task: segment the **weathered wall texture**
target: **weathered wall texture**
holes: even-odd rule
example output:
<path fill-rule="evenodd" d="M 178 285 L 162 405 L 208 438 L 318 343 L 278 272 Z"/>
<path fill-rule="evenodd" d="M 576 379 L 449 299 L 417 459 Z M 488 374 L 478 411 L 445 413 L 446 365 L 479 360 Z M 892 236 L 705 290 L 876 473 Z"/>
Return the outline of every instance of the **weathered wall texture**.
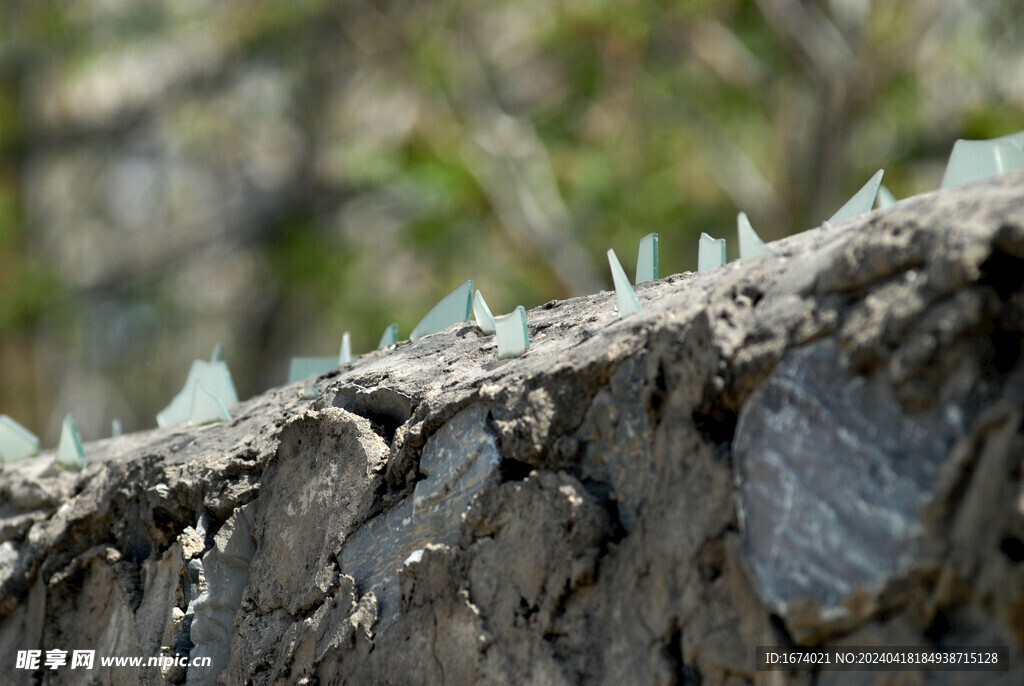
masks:
<path fill-rule="evenodd" d="M 529 312 L 532 349 L 519 360 L 497 361 L 494 340 L 467 323 L 389 351 L 370 353 L 315 382 L 322 395 L 310 400 L 299 384 L 275 389 L 237 406 L 231 423 L 155 430 L 87 445 L 92 462 L 81 475 L 55 471 L 49 454 L 0 473 L 0 668 L 18 683 L 73 683 L 77 672 L 11 670 L 17 649 L 90 647 L 105 655 L 209 654 L 214 669 L 95 669 L 97 683 L 668 684 L 1021 683 L 1024 678 L 1024 428 L 1024 174 L 991 183 L 920 196 L 892 210 L 780 241 L 781 255 L 700 274 L 680 274 L 637 288 L 645 311 L 620 321 L 609 292 L 545 305 Z M 998 643 L 1010 646 L 1013 671 L 1001 674 L 759 673 L 754 668 L 755 645 L 920 644 Z"/>

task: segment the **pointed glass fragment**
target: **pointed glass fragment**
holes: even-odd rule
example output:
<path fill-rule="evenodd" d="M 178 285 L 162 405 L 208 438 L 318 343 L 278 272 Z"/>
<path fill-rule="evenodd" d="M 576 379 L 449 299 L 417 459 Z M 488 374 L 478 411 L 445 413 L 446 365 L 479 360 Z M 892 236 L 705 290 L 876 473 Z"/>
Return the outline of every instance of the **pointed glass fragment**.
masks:
<path fill-rule="evenodd" d="M 699 240 L 698 253 L 698 272 L 703 272 L 708 271 L 726 263 L 726 243 L 725 239 L 715 239 L 706 233 L 702 232 Z"/>
<path fill-rule="evenodd" d="M 339 364 L 345 364 L 351 362 L 352 358 L 350 333 L 347 330 L 343 335 L 339 356 L 338 360 Z"/>
<path fill-rule="evenodd" d="M 306 386 L 302 389 L 301 396 L 304 399 L 314 399 L 320 395 L 320 391 L 313 385 L 311 384 Z"/>
<path fill-rule="evenodd" d="M 334 357 L 295 357 L 290 360 L 288 384 L 303 380 L 313 378 L 332 370 L 338 366 L 338 358 Z"/>
<path fill-rule="evenodd" d="M 831 224 L 835 224 L 871 211 L 885 170 L 878 170 L 863 187 L 833 215 L 827 221 Z"/>
<path fill-rule="evenodd" d="M 529 348 L 529 339 L 526 315 L 525 309 L 520 305 L 512 313 L 494 317 L 497 343 L 498 357 L 503 359 L 521 356 Z"/>
<path fill-rule="evenodd" d="M 659 258 L 658 233 L 651 233 L 640 239 L 635 279 L 634 284 L 636 284 L 659 279 Z"/>
<path fill-rule="evenodd" d="M 120 419 L 114 418 L 111 425 L 111 437 L 114 438 L 121 437 L 123 434 L 123 428 Z"/>
<path fill-rule="evenodd" d="M 878 191 L 876 198 L 876 209 L 887 209 L 896 205 L 898 202 L 889 190 L 884 185 L 880 185 Z"/>
<path fill-rule="evenodd" d="M 620 317 L 624 317 L 639 312 L 642 308 L 613 249 L 608 249 L 607 254 L 617 298 L 618 310 Z"/>
<path fill-rule="evenodd" d="M 68 413 L 63 420 L 61 433 L 56 455 L 57 463 L 68 469 L 81 470 L 86 464 L 87 459 L 77 426 L 72 414 Z"/>
<path fill-rule="evenodd" d="M 940 188 L 946 188 L 1000 175 L 1018 169 L 1024 168 L 1024 151 L 1018 146 L 1016 135 L 993 140 L 957 140 L 950 156 Z"/>
<path fill-rule="evenodd" d="M 999 142 L 1004 142 L 1024 152 L 1024 131 L 996 138 L 992 141 Z"/>
<path fill-rule="evenodd" d="M 740 257 L 741 261 L 749 261 L 767 255 L 775 255 L 779 254 L 777 251 L 767 246 L 754 230 L 747 216 L 744 212 L 739 212 L 737 219 L 737 231 Z"/>
<path fill-rule="evenodd" d="M 224 361 L 224 357 L 223 346 L 221 343 L 217 343 L 214 348 L 211 355 L 211 362 L 220 362 Z"/>
<path fill-rule="evenodd" d="M 382 349 L 398 343 L 398 323 L 393 323 L 385 329 L 379 342 L 377 350 Z"/>
<path fill-rule="evenodd" d="M 0 465 L 20 460 L 39 453 L 40 449 L 40 443 L 38 438 L 12 418 L 5 414 L 0 416 Z"/>
<path fill-rule="evenodd" d="M 295 357 L 290 360 L 288 384 L 315 377 L 330 371 L 343 364 L 351 362 L 352 357 L 351 350 L 350 333 L 346 331 L 343 335 L 340 350 L 338 357 Z"/>
<path fill-rule="evenodd" d="M 481 293 L 478 289 L 474 295 L 473 308 L 474 316 L 479 327 L 484 334 L 495 334 L 495 319 Z"/>
<path fill-rule="evenodd" d="M 231 421 L 231 416 L 222 400 L 205 385 L 202 380 L 197 379 L 194 384 L 191 404 L 188 421 L 193 425 L 199 425 L 222 420 Z"/>
<path fill-rule="evenodd" d="M 189 420 L 191 403 L 193 395 L 193 387 L 196 381 L 202 381 L 206 388 L 215 395 L 228 407 L 237 403 L 238 399 L 229 370 L 225 362 L 221 361 L 212 361 L 194 360 L 182 390 L 176 395 L 168 406 L 157 415 L 158 426 L 165 427 Z"/>
<path fill-rule="evenodd" d="M 455 323 L 467 321 L 472 317 L 473 285 L 473 280 L 469 279 L 458 287 L 436 304 L 426 316 L 419 322 L 410 335 L 410 340 L 415 340 L 429 334 L 442 330 Z"/>

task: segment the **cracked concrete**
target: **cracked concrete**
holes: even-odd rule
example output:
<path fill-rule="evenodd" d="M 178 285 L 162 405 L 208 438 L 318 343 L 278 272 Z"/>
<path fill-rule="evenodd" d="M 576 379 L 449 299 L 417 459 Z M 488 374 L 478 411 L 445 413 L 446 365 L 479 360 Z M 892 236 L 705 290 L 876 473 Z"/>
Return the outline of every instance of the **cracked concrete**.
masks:
<path fill-rule="evenodd" d="M 320 396 L 309 398 L 302 383 L 276 388 L 235 406 L 231 423 L 152 430 L 86 445 L 91 463 L 79 474 L 54 468 L 52 452 L 0 471 L 0 664 L 12 683 L 76 683 L 70 670 L 13 670 L 18 649 L 89 646 L 106 655 L 202 654 L 216 657 L 214 668 L 108 668 L 90 675 L 103 683 L 542 684 L 842 684 L 846 675 L 755 671 L 756 645 L 961 644 L 981 641 L 1008 645 L 1014 663 L 1004 682 L 1024 681 L 1024 487 L 1022 481 L 1024 382 L 1024 174 L 913 198 L 891 209 L 773 243 L 781 254 L 700 274 L 678 274 L 636 287 L 644 311 L 619 320 L 611 292 L 548 303 L 527 313 L 532 347 L 521 359 L 497 360 L 494 341 L 469 323 L 354 360 L 314 380 Z M 913 683 L 990 684 L 989 674 L 906 675 Z M 886 673 L 859 673 L 855 683 L 888 683 Z"/>

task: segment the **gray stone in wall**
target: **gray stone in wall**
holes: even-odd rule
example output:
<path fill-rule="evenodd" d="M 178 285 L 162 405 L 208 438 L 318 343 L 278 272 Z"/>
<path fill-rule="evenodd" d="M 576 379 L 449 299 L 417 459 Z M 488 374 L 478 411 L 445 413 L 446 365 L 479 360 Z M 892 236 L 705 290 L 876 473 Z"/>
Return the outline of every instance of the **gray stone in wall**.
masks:
<path fill-rule="evenodd" d="M 382 630 L 396 620 L 400 595 L 398 574 L 408 562 L 419 558 L 414 554 L 428 544 L 451 545 L 457 540 L 462 515 L 475 495 L 495 479 L 500 459 L 494 437 L 486 426 L 486 409 L 479 403 L 459 412 L 427 440 L 420 462 L 420 471 L 426 477 L 417 483 L 412 494 L 396 507 L 365 524 L 344 545 L 341 552 L 341 570 L 355 579 L 362 595 L 373 592 L 380 604 L 380 624 Z"/>
<path fill-rule="evenodd" d="M 743 546 L 765 604 L 786 619 L 789 629 L 798 633 L 816 627 L 862 619 L 877 609 L 877 596 L 899 575 L 907 572 L 923 553 L 923 509 L 937 494 L 940 472 L 957 437 L 965 433 L 963 410 L 951 404 L 939 404 L 928 412 L 910 414 L 901 407 L 887 380 L 880 375 L 865 377 L 852 373 L 840 348 L 830 339 L 788 351 L 766 382 L 754 393 L 741 412 L 733 446 Z"/>
<path fill-rule="evenodd" d="M 235 632 L 235 616 L 241 606 L 243 594 L 249 582 L 249 569 L 255 550 L 252 534 L 254 505 L 250 504 L 236 509 L 214 537 L 214 547 L 202 557 L 201 590 L 191 610 L 194 614 L 191 625 L 191 640 L 195 644 L 189 656 L 192 661 L 207 657 L 211 658 L 211 666 L 189 667 L 187 683 L 196 686 L 215 684 L 217 676 L 227 667 L 231 642 Z"/>

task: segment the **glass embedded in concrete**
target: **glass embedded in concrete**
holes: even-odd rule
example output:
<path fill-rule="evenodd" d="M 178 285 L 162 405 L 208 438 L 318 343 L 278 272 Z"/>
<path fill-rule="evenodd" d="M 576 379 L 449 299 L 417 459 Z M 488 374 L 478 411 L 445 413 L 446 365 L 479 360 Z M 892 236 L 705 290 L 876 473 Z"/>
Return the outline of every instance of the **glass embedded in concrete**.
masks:
<path fill-rule="evenodd" d="M 442 330 L 455 323 L 467 321 L 472 317 L 473 287 L 473 280 L 469 279 L 439 301 L 417 325 L 410 335 L 411 341 Z"/>
<path fill-rule="evenodd" d="M 997 142 L 1007 143 L 1021 151 L 1024 152 L 1024 130 L 1016 133 L 991 139 Z"/>
<path fill-rule="evenodd" d="M 202 381 L 197 379 L 194 384 L 188 422 L 193 425 L 199 425 L 219 421 L 231 421 L 231 416 L 222 400 L 205 385 Z"/>
<path fill-rule="evenodd" d="M 383 333 L 377 347 L 378 350 L 397 344 L 398 340 L 398 326 L 397 322 L 388 326 Z"/>
<path fill-rule="evenodd" d="M 85 467 L 87 460 L 83 444 L 76 423 L 72 414 L 68 413 L 64 417 L 58 446 L 56 452 L 56 462 L 67 469 L 80 470 Z"/>
<path fill-rule="evenodd" d="M 1024 152 L 1018 139 L 1021 134 L 990 140 L 957 140 L 950 155 L 940 188 L 947 188 L 1000 175 L 1018 169 L 1024 169 Z"/>
<path fill-rule="evenodd" d="M 884 185 L 880 185 L 879 187 L 875 205 L 876 209 L 887 209 L 895 206 L 898 202 L 890 191 Z"/>
<path fill-rule="evenodd" d="M 351 362 L 352 358 L 350 333 L 347 331 L 343 334 L 338 361 L 339 365 Z"/>
<path fill-rule="evenodd" d="M 659 256 L 658 233 L 651 233 L 640 239 L 634 284 L 638 284 L 649 281 L 657 280 L 659 277 Z"/>
<path fill-rule="evenodd" d="M 525 308 L 520 305 L 511 313 L 494 317 L 498 356 L 501 359 L 521 356 L 529 348 L 529 336 Z"/>
<path fill-rule="evenodd" d="M 290 359 L 288 383 L 293 383 L 318 376 L 334 369 L 340 365 L 348 363 L 352 360 L 350 333 L 346 331 L 343 335 L 338 357 L 298 357 Z"/>
<path fill-rule="evenodd" d="M 740 257 L 741 261 L 749 261 L 767 255 L 778 254 L 776 251 L 766 245 L 753 228 L 747 216 L 744 212 L 739 212 L 737 219 L 737 231 Z"/>
<path fill-rule="evenodd" d="M 884 174 L 884 170 L 878 170 L 869 180 L 866 184 L 831 217 L 826 221 L 830 224 L 835 224 L 871 211 Z"/>
<path fill-rule="evenodd" d="M 620 318 L 639 312 L 642 308 L 628 279 L 612 248 L 607 251 L 607 256 L 612 275 Z"/>
<path fill-rule="evenodd" d="M 474 317 L 479 327 L 484 334 L 495 334 L 495 319 L 481 293 L 478 289 L 474 295 L 473 307 Z"/>
<path fill-rule="evenodd" d="M 698 248 L 698 272 L 707 272 L 726 263 L 726 243 L 725 239 L 717 239 L 702 231 L 699 241 Z"/>
<path fill-rule="evenodd" d="M 0 415 L 0 465 L 13 462 L 40 453 L 40 439 L 8 415 Z"/>
<path fill-rule="evenodd" d="M 316 377 L 327 372 L 332 370 L 338 366 L 338 358 L 334 357 L 295 357 L 290 360 L 288 379 L 288 383 L 292 383 Z"/>
<path fill-rule="evenodd" d="M 157 415 L 158 426 L 163 427 L 169 426 L 189 420 L 194 385 L 198 380 L 228 408 L 238 402 L 237 394 L 227 365 L 215 350 L 214 359 L 210 361 L 194 360 L 182 390 L 174 397 L 169 405 Z"/>

